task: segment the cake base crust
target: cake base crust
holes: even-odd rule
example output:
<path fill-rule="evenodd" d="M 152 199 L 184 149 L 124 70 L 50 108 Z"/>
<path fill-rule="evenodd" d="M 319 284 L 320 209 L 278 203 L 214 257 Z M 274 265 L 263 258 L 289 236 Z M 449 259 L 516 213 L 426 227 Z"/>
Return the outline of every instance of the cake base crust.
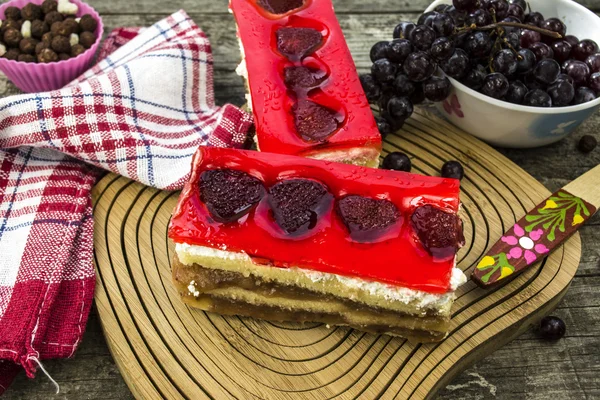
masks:
<path fill-rule="evenodd" d="M 397 327 L 393 328 L 385 325 L 369 324 L 358 325 L 349 323 L 341 316 L 324 313 L 309 312 L 301 310 L 289 310 L 277 307 L 252 305 L 244 302 L 225 299 L 209 295 L 202 295 L 197 298 L 186 296 L 182 297 L 183 302 L 194 308 L 223 315 L 235 315 L 249 317 L 276 322 L 292 321 L 297 322 L 318 322 L 330 325 L 345 326 L 369 333 L 382 334 L 404 338 L 416 343 L 432 343 L 442 341 L 447 333 L 441 332 L 405 329 Z"/>

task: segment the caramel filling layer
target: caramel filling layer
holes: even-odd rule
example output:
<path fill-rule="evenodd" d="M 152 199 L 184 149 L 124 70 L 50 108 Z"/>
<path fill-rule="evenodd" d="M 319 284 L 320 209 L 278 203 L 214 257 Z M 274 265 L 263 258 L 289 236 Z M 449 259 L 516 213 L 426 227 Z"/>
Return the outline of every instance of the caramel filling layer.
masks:
<path fill-rule="evenodd" d="M 373 313 L 382 314 L 391 311 L 376 307 L 371 307 L 347 298 L 343 298 L 328 294 L 322 294 L 301 287 L 281 285 L 275 282 L 264 281 L 259 277 L 245 276 L 240 273 L 205 268 L 197 264 L 190 266 L 185 266 L 175 259 L 173 270 L 173 278 L 180 288 L 190 292 L 190 282 L 193 282 L 194 290 L 200 293 L 221 293 L 223 289 L 236 288 L 251 291 L 267 298 L 281 299 L 283 298 L 295 301 L 315 301 L 338 302 L 343 304 L 350 309 L 368 310 Z M 437 321 L 441 318 L 434 312 L 430 310 L 417 317 L 423 319 L 434 316 Z M 407 313 L 392 312 L 395 315 Z"/>

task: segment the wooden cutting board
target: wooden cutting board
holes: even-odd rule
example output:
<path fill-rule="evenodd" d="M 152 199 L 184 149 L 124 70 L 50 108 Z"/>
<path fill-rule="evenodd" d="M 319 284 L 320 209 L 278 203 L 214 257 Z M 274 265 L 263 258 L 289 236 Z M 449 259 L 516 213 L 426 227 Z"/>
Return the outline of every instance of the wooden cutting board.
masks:
<path fill-rule="evenodd" d="M 579 264 L 581 245 L 578 233 L 545 260 L 503 287 L 486 291 L 469 282 L 458 290 L 449 336 L 442 343 L 423 345 L 413 344 L 401 339 L 362 333 L 353 329 L 316 324 L 274 323 L 239 317 L 226 317 L 190 309 L 182 303 L 171 283 L 170 260 L 174 250 L 167 239 L 167 225 L 179 193 L 162 192 L 114 175 L 108 175 L 94 188 L 95 244 L 95 261 L 98 272 L 96 302 L 108 344 L 125 380 L 136 398 L 288 399 L 415 398 L 431 397 L 465 367 L 510 341 L 551 310 L 563 296 Z M 462 188 L 463 216 L 467 244 L 459 253 L 459 267 L 469 275 L 479 258 L 520 217 L 550 194 L 539 182 L 493 149 L 442 120 L 418 109 L 401 132 L 386 138 L 385 152 L 401 150 L 413 158 L 413 172 L 435 176 L 445 161 L 456 158 L 465 166 L 466 175 Z"/>

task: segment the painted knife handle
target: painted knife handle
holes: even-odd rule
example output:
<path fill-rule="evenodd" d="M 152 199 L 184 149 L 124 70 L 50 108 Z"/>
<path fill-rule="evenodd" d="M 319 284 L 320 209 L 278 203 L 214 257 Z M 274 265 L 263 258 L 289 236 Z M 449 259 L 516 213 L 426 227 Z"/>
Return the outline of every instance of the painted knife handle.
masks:
<path fill-rule="evenodd" d="M 595 214 L 596 207 L 579 197 L 573 195 L 563 189 L 561 189 L 542 202 L 514 225 L 488 252 L 480 261 L 472 273 L 472 278 L 479 286 L 488 287 L 497 284 L 508 278 L 512 278 L 537 261 L 545 257 L 576 231 L 585 222 Z"/>

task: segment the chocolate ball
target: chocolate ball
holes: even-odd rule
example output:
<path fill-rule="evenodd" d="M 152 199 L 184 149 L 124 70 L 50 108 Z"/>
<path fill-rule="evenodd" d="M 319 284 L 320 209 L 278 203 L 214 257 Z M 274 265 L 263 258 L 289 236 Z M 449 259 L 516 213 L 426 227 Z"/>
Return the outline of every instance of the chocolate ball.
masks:
<path fill-rule="evenodd" d="M 21 19 L 21 12 L 19 8 L 12 6 L 8 7 L 7 7 L 4 14 L 5 14 L 5 18 L 8 20 L 16 20 L 14 21 Z"/>
<path fill-rule="evenodd" d="M 58 6 L 58 2 L 54 0 L 45 0 L 42 4 L 42 10 L 44 14 L 47 14 L 54 11 L 57 11 Z"/>
<path fill-rule="evenodd" d="M 7 51 L 3 57 L 9 60 L 17 60 L 19 55 L 20 55 L 20 50 L 16 49 L 17 48 L 13 48 L 8 50 Z"/>
<path fill-rule="evenodd" d="M 91 15 L 87 14 L 82 17 L 81 18 L 80 22 L 81 30 L 94 33 L 98 27 L 98 23 Z"/>
<path fill-rule="evenodd" d="M 32 21 L 31 28 L 31 33 L 32 37 L 39 39 L 41 39 L 44 34 L 50 31 L 50 26 L 45 22 L 41 20 L 34 20 L 36 21 Z"/>
<path fill-rule="evenodd" d="M 63 21 L 63 25 L 68 29 L 70 30 L 70 33 L 74 33 L 79 34 L 81 31 L 80 24 L 74 19 L 68 18 Z"/>
<path fill-rule="evenodd" d="M 42 36 L 41 41 L 47 43 L 49 47 L 54 36 L 55 35 L 51 32 L 47 32 Z"/>
<path fill-rule="evenodd" d="M 65 19 L 64 18 L 59 12 L 55 11 L 51 11 L 51 12 L 45 15 L 44 21 L 50 26 L 57 22 L 61 22 Z"/>
<path fill-rule="evenodd" d="M 30 54 L 20 54 L 17 59 L 17 61 L 21 62 L 34 63 L 36 62 L 36 57 Z"/>
<path fill-rule="evenodd" d="M 72 33 L 68 25 L 65 25 L 64 22 L 55 22 L 55 23 L 51 25 L 51 32 L 56 36 L 61 36 L 68 37 Z"/>
<path fill-rule="evenodd" d="M 40 41 L 36 46 L 35 50 L 35 54 L 38 55 L 41 51 L 45 49 L 50 48 L 50 43 L 48 42 Z"/>
<path fill-rule="evenodd" d="M 73 45 L 71 51 L 71 55 L 72 57 L 76 57 L 82 54 L 86 51 L 85 47 L 84 47 L 80 44 L 75 44 L 77 45 Z"/>
<path fill-rule="evenodd" d="M 38 40 L 31 38 L 25 38 L 20 41 L 19 46 L 21 53 L 26 54 L 32 55 L 35 54 L 35 49 L 38 43 L 39 43 Z"/>
<path fill-rule="evenodd" d="M 0 32 L 4 33 L 7 30 L 12 28 L 20 31 L 22 26 L 22 22 L 21 21 L 13 20 L 5 20 L 0 28 Z"/>
<path fill-rule="evenodd" d="M 59 61 L 63 61 L 67 60 L 71 58 L 70 54 L 65 53 L 62 53 L 58 54 Z"/>
<path fill-rule="evenodd" d="M 85 47 L 87 49 L 88 49 L 94 44 L 96 40 L 96 36 L 93 33 L 85 31 L 87 32 L 82 32 L 79 38 L 79 43 Z"/>
<path fill-rule="evenodd" d="M 43 63 L 47 63 L 54 62 L 58 61 L 58 55 L 53 50 L 49 49 L 44 49 L 37 55 L 38 62 Z"/>
<path fill-rule="evenodd" d="M 69 38 L 62 36 L 56 36 L 52 39 L 51 46 L 52 50 L 53 50 L 57 53 L 67 53 L 71 51 L 71 47 L 70 43 Z"/>
<path fill-rule="evenodd" d="M 21 9 L 21 15 L 23 19 L 31 21 L 38 19 L 41 19 L 43 16 L 42 8 L 38 5 L 32 3 L 28 3 L 26 6 Z"/>
<path fill-rule="evenodd" d="M 5 31 L 3 36 L 4 42 L 7 46 L 12 47 L 18 47 L 20 42 L 23 38 L 22 33 L 18 30 L 13 28 L 9 28 L 9 29 Z"/>

